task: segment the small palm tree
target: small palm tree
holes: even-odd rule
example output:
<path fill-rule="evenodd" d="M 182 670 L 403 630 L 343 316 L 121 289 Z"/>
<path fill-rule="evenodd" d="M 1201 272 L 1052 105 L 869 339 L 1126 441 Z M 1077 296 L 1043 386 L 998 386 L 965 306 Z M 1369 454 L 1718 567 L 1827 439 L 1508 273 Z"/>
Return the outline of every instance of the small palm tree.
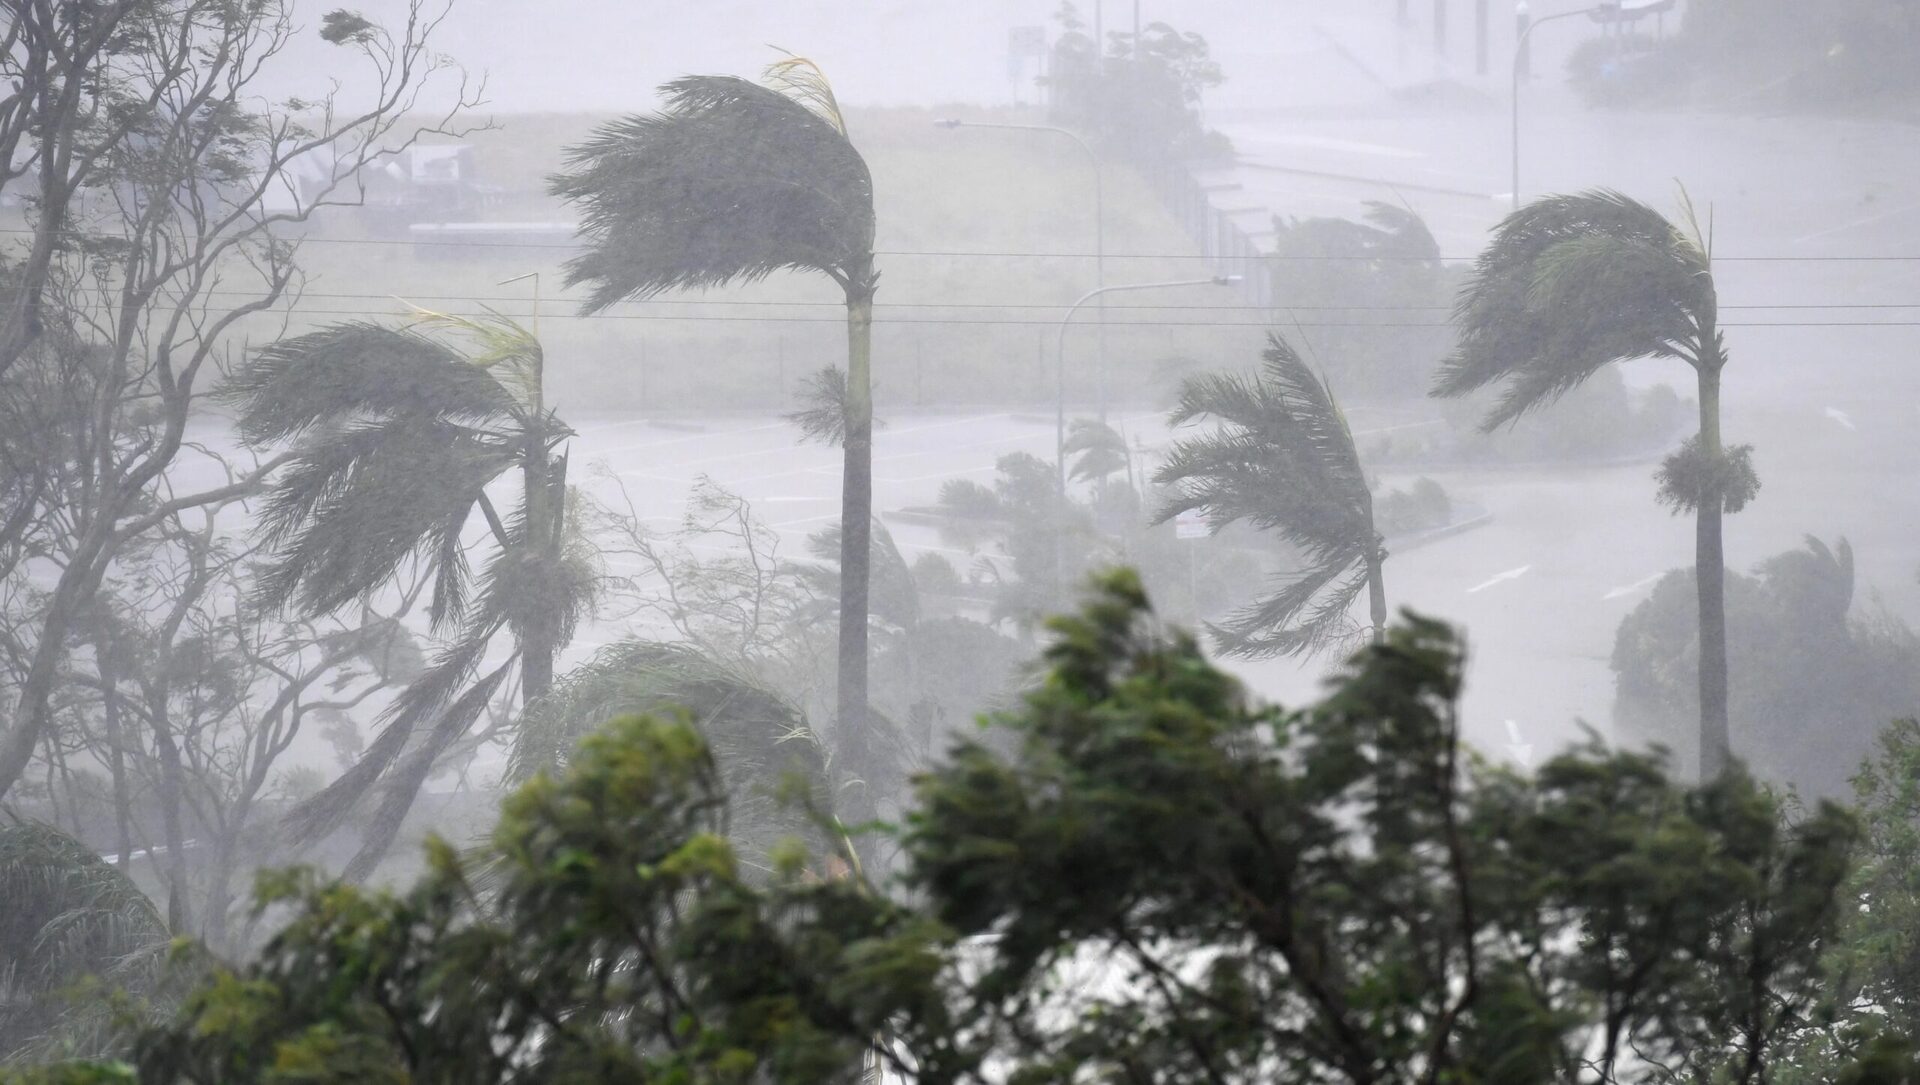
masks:
<path fill-rule="evenodd" d="M 802 710 L 755 678 L 686 644 L 634 640 L 611 645 L 561 678 L 548 696 L 529 710 L 516 730 L 508 772 L 515 781 L 565 767 L 580 740 L 612 719 L 633 714 L 684 712 L 705 737 L 728 795 L 729 833 L 749 862 L 764 867 L 781 840 L 797 835 L 814 838 L 812 844 L 839 848 L 843 841 L 819 839 L 809 814 L 830 812 L 827 757 Z M 792 802 L 788 784 L 803 782 L 808 801 Z"/>
<path fill-rule="evenodd" d="M 158 982 L 169 941 L 169 929 L 156 906 L 129 878 L 80 841 L 50 826 L 11 818 L 0 825 L 0 975 L 0 1060 L 44 1054 L 51 1058 L 109 1054 L 115 1021 L 112 1003 L 103 997 L 68 998 L 63 995 L 89 976 L 132 994 L 147 994 Z"/>
<path fill-rule="evenodd" d="M 871 322 L 875 289 L 873 184 L 867 165 L 852 143 L 831 87 L 813 62 L 792 56 L 770 67 L 767 86 L 731 76 L 687 77 L 665 85 L 666 109 L 651 116 L 632 116 L 602 128 L 591 141 L 570 151 L 571 171 L 553 179 L 553 192 L 582 206 L 586 250 L 568 264 L 568 283 L 589 285 L 588 312 L 670 290 L 757 281 L 782 270 L 817 271 L 841 286 L 847 307 L 849 347 L 844 389 L 842 579 L 838 655 L 838 745 L 856 753 L 866 742 L 867 689 L 868 537 L 872 513 Z"/>
<path fill-rule="evenodd" d="M 1458 346 L 1437 377 L 1435 396 L 1460 396 L 1499 382 L 1505 388 L 1483 425 L 1489 432 L 1559 398 L 1611 363 L 1641 357 L 1675 358 L 1694 368 L 1698 386 L 1700 429 L 1662 468 L 1660 498 L 1677 512 L 1692 512 L 1696 519 L 1696 578 L 1699 633 L 1700 752 L 1702 776 L 1715 778 L 1729 762 L 1728 688 L 1722 516 L 1742 509 L 1758 489 L 1747 445 L 1723 447 L 1720 414 L 1721 376 L 1728 359 L 1719 327 L 1710 246 L 1688 208 L 1691 232 L 1683 232 L 1656 211 L 1615 191 L 1595 191 L 1538 200 L 1507 217 L 1478 263 L 1457 304 Z"/>
<path fill-rule="evenodd" d="M 471 319 L 425 312 L 408 328 L 349 322 L 278 342 L 235 370 L 224 394 L 239 407 L 239 430 L 249 444 L 292 444 L 295 456 L 270 487 L 259 523 L 270 553 L 259 579 L 259 603 L 321 615 L 395 583 L 408 561 L 423 567 L 431 584 L 429 622 L 452 642 L 394 702 L 382 733 L 353 767 L 296 813 L 302 835 L 324 834 L 376 782 L 387 784 L 376 825 L 348 873 L 364 874 L 384 851 L 437 757 L 472 725 L 517 666 L 524 702 L 533 703 L 552 685 L 555 656 L 568 640 L 597 583 L 593 555 L 576 526 L 566 487 L 567 457 L 561 447 L 573 432 L 542 404 L 542 349 L 531 334 L 506 317 Z M 493 544 L 493 555 L 475 582 L 464 535 L 477 514 Z M 488 494 L 489 484 L 515 474 L 520 478 L 519 504 L 502 514 Z M 487 648 L 502 631 L 514 640 L 510 657 L 481 675 Z M 466 339 L 469 351 L 426 333 L 436 331 Z"/>
<path fill-rule="evenodd" d="M 1386 553 L 1375 525 L 1372 496 L 1344 416 L 1327 387 L 1280 336 L 1270 334 L 1260 375 L 1210 374 L 1188 379 L 1169 422 L 1177 427 L 1211 417 L 1221 424 L 1209 435 L 1179 440 L 1154 480 L 1173 489 L 1155 522 L 1164 522 L 1190 510 L 1202 511 L 1215 531 L 1242 519 L 1258 529 L 1277 531 L 1304 554 L 1308 568 L 1282 579 L 1277 591 L 1236 612 L 1212 629 L 1224 652 L 1250 659 L 1304 654 L 1340 643 L 1353 625 L 1348 613 L 1361 592 L 1367 591 L 1373 638 L 1381 639 L 1388 617 L 1383 575 Z"/>

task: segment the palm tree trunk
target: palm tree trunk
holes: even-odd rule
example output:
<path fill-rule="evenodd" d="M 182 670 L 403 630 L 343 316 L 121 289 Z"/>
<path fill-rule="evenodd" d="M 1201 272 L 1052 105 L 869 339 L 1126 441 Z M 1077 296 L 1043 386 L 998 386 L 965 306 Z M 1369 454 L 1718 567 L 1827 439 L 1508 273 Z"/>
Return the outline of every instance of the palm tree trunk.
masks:
<path fill-rule="evenodd" d="M 1724 553 L 1722 529 L 1724 497 L 1716 488 L 1703 492 L 1696 516 L 1696 575 L 1699 635 L 1700 771 L 1703 782 L 1715 779 L 1725 770 L 1730 757 L 1728 700 L 1729 692 L 1724 595 Z M 1722 452 L 1720 429 L 1720 386 L 1722 361 L 1717 350 L 1702 351 L 1699 368 L 1700 446 L 1707 463 L 1717 463 Z"/>
<path fill-rule="evenodd" d="M 1367 571 L 1373 644 L 1384 643 L 1388 614 L 1383 575 L 1384 556 L 1376 546 L 1367 560 Z"/>
<path fill-rule="evenodd" d="M 543 573 L 558 566 L 559 535 L 556 513 L 561 496 L 555 493 L 553 465 L 548 462 L 544 428 L 537 424 L 529 428 L 528 445 L 523 463 L 523 480 L 526 508 L 526 536 L 523 543 L 538 562 Z M 542 621 L 535 626 L 522 631 L 519 646 L 522 653 L 520 677 L 523 706 L 530 705 L 551 688 L 557 647 L 552 622 Z"/>
<path fill-rule="evenodd" d="M 868 694 L 868 628 L 872 500 L 871 334 L 873 285 L 870 273 L 852 279 L 847 289 L 848 327 L 848 364 L 842 497 L 837 694 L 837 745 L 855 773 L 869 773 Z"/>

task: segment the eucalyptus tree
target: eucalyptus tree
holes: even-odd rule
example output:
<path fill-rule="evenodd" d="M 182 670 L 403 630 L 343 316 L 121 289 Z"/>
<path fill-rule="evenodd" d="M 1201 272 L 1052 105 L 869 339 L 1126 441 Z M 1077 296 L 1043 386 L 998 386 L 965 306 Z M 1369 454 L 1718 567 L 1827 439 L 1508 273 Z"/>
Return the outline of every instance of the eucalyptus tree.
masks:
<path fill-rule="evenodd" d="M 842 580 L 837 669 L 838 745 L 858 751 L 867 741 L 868 552 L 872 504 L 871 326 L 875 288 L 873 183 L 868 167 L 853 144 L 830 84 L 812 61 L 791 57 L 770 66 L 766 85 L 727 75 L 688 77 L 664 85 L 665 110 L 612 123 L 570 153 L 570 171 L 553 179 L 553 192 L 582 206 L 586 251 L 568 263 L 568 283 L 589 285 L 588 312 L 670 290 L 751 282 L 787 270 L 824 274 L 842 289 L 847 310 L 848 358 L 844 387 Z"/>
<path fill-rule="evenodd" d="M 1382 570 L 1387 556 L 1375 521 L 1372 496 L 1346 420 L 1330 390 L 1282 337 L 1269 334 L 1262 371 L 1253 377 L 1217 372 L 1188 379 L 1169 421 L 1176 427 L 1211 418 L 1220 422 L 1214 432 L 1178 441 L 1154 479 L 1173 490 L 1155 522 L 1165 522 L 1187 511 L 1202 511 L 1214 532 L 1238 520 L 1279 535 L 1300 550 L 1307 567 L 1280 579 L 1276 589 L 1211 627 L 1223 652 L 1248 659 L 1303 654 L 1338 645 L 1351 625 L 1349 611 L 1363 590 L 1368 594 L 1372 637 L 1379 642 L 1389 618 Z"/>
<path fill-rule="evenodd" d="M 1703 235 L 1689 205 L 1686 232 L 1646 205 L 1612 190 L 1545 197 L 1521 208 L 1502 222 L 1457 301 L 1458 344 L 1438 375 L 1432 394 L 1450 398 L 1503 382 L 1504 389 L 1482 426 L 1490 432 L 1556 400 L 1611 363 L 1642 357 L 1676 358 L 1694 369 L 1698 386 L 1699 432 L 1666 460 L 1659 474 L 1659 498 L 1677 513 L 1692 512 L 1696 521 L 1695 563 L 1699 645 L 1700 765 L 1703 776 L 1719 775 L 1729 761 L 1723 515 L 1741 510 L 1759 489 L 1748 445 L 1724 446 L 1721 434 L 1721 380 L 1728 359 L 1720 327 L 1709 237 Z"/>
<path fill-rule="evenodd" d="M 326 831 L 378 780 L 388 782 L 375 829 L 349 871 L 364 874 L 384 851 L 436 757 L 468 730 L 517 667 L 523 701 L 533 703 L 552 685 L 555 660 L 597 587 L 596 558 L 582 536 L 568 498 L 566 442 L 573 432 L 543 403 L 541 344 L 520 325 L 502 316 L 473 319 L 424 312 L 414 326 L 395 328 L 367 322 L 342 323 L 273 344 L 234 370 L 225 394 L 240 407 L 239 430 L 250 444 L 291 447 L 292 461 L 271 481 L 259 520 L 270 555 L 259 573 L 259 602 L 311 615 L 328 614 L 398 583 L 411 560 L 431 583 L 429 627 L 452 642 L 392 704 L 384 730 L 357 763 L 303 809 L 299 824 L 308 835 Z M 493 554 L 476 578 L 468 556 L 467 528 L 478 518 Z M 507 477 L 518 477 L 518 504 L 502 511 L 487 488 Z M 506 660 L 483 669 L 489 647 L 504 633 L 513 641 Z M 467 351 L 432 332 L 452 333 Z"/>
<path fill-rule="evenodd" d="M 11 91 L 0 107 L 0 182 L 13 194 L 16 168 L 30 163 L 42 187 L 25 236 L 0 254 L 8 269 L 0 325 L 0 369 L 60 398 L 38 462 L 24 487 L 9 484 L 0 532 L 0 571 L 29 537 L 36 568 L 10 572 L 51 583 L 43 602 L 22 626 L 8 704 L 0 710 L 0 796 L 4 798 L 54 736 L 60 674 L 79 622 L 120 554 L 182 510 L 208 507 L 255 489 L 261 470 L 203 491 L 175 472 L 212 379 L 250 319 L 281 307 L 299 284 L 296 231 L 284 229 L 326 206 L 354 201 L 362 169 L 411 144 L 423 130 L 455 131 L 454 116 L 474 99 L 463 83 L 444 114 L 421 108 L 423 87 L 454 66 L 428 45 L 445 9 L 437 0 L 410 0 L 392 32 L 340 11 L 320 19 L 319 36 L 357 56 L 363 68 L 343 62 L 329 91 L 317 99 L 273 101 L 263 97 L 300 26 L 289 0 L 150 0 L 81 4 L 37 1 L 0 6 L 0 76 Z M 316 167 L 292 207 L 283 202 L 295 164 Z M 40 45 L 61 52 L 41 71 L 28 53 Z"/>

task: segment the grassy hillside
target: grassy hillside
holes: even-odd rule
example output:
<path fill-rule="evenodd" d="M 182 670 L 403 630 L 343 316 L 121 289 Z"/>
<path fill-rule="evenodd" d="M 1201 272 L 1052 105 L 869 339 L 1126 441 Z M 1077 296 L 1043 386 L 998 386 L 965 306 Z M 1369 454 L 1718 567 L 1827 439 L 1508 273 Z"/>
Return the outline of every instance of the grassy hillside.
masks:
<path fill-rule="evenodd" d="M 935 128 L 933 112 L 902 109 L 856 112 L 848 120 L 877 181 L 881 282 L 875 335 L 879 407 L 1050 403 L 1054 336 L 1062 308 L 1093 284 L 1091 189 L 1085 160 L 1063 140 L 1037 133 Z M 356 212 L 343 212 L 316 226 L 301 256 L 310 276 L 298 321 L 399 313 L 398 298 L 468 313 L 487 303 L 521 319 L 531 314 L 531 283 L 496 284 L 529 271 L 541 274 L 541 323 L 560 405 L 576 412 L 730 408 L 785 409 L 803 374 L 844 358 L 842 314 L 836 289 L 823 279 L 790 276 L 743 288 L 624 305 L 585 319 L 559 288 L 566 247 L 549 244 L 421 249 L 369 231 Z M 1111 319 L 1155 321 L 1109 331 L 1111 387 L 1133 399 L 1149 395 L 1169 355 L 1246 362 L 1258 350 L 1255 331 L 1205 328 L 1206 314 L 1186 306 L 1236 303 L 1225 291 L 1193 288 L 1119 296 Z M 571 220 L 572 211 L 544 195 L 544 179 L 602 118 L 579 114 L 499 116 L 493 129 L 472 135 L 482 179 L 500 190 L 486 217 L 498 221 Z M 1136 175 L 1110 164 L 1106 175 L 1109 252 L 1157 255 L 1109 257 L 1109 283 L 1200 277 L 1208 273 L 1192 247 Z M 1069 381 L 1075 398 L 1091 400 L 1095 335 L 1090 326 L 1069 336 Z"/>

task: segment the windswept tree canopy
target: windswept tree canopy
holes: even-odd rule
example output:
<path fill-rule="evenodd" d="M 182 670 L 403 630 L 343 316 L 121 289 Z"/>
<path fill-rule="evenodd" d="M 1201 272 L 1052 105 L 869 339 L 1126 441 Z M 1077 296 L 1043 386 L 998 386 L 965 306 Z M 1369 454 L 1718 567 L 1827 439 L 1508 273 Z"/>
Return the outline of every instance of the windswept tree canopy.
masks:
<path fill-rule="evenodd" d="M 732 76 L 686 77 L 663 86 L 667 107 L 656 115 L 632 116 L 602 127 L 589 142 L 569 153 L 570 170 L 552 179 L 552 192 L 581 206 L 588 249 L 567 264 L 567 283 L 589 286 L 588 311 L 666 291 L 758 280 L 780 270 L 818 271 L 846 286 L 868 287 L 875 228 L 872 181 L 867 165 L 850 141 L 831 91 L 810 65 L 794 60 L 773 66 L 771 87 Z"/>
<path fill-rule="evenodd" d="M 1215 532 L 1237 520 L 1278 534 L 1302 552 L 1306 570 L 1280 579 L 1275 590 L 1211 628 L 1226 653 L 1252 658 L 1301 654 L 1327 646 L 1353 629 L 1348 610 L 1368 585 L 1369 563 L 1378 560 L 1380 540 L 1374 524 L 1372 497 L 1345 419 L 1326 386 L 1283 338 L 1270 334 L 1262 371 L 1254 377 L 1219 372 L 1189 379 L 1170 420 L 1176 426 L 1211 418 L 1220 424 L 1212 433 L 1179 441 L 1155 478 L 1173 492 L 1156 519 L 1161 523 L 1191 509 L 1203 512 Z"/>
<path fill-rule="evenodd" d="M 1433 394 L 1456 397 L 1504 381 L 1505 389 L 1483 424 L 1490 431 L 1554 401 L 1612 362 L 1641 357 L 1673 357 L 1698 365 L 1702 333 L 1717 317 L 1716 296 L 1706 250 L 1653 209 L 1615 191 L 1542 198 L 1513 213 L 1498 227 L 1492 244 L 1483 252 L 1455 307 L 1459 343 L 1438 374 Z"/>

